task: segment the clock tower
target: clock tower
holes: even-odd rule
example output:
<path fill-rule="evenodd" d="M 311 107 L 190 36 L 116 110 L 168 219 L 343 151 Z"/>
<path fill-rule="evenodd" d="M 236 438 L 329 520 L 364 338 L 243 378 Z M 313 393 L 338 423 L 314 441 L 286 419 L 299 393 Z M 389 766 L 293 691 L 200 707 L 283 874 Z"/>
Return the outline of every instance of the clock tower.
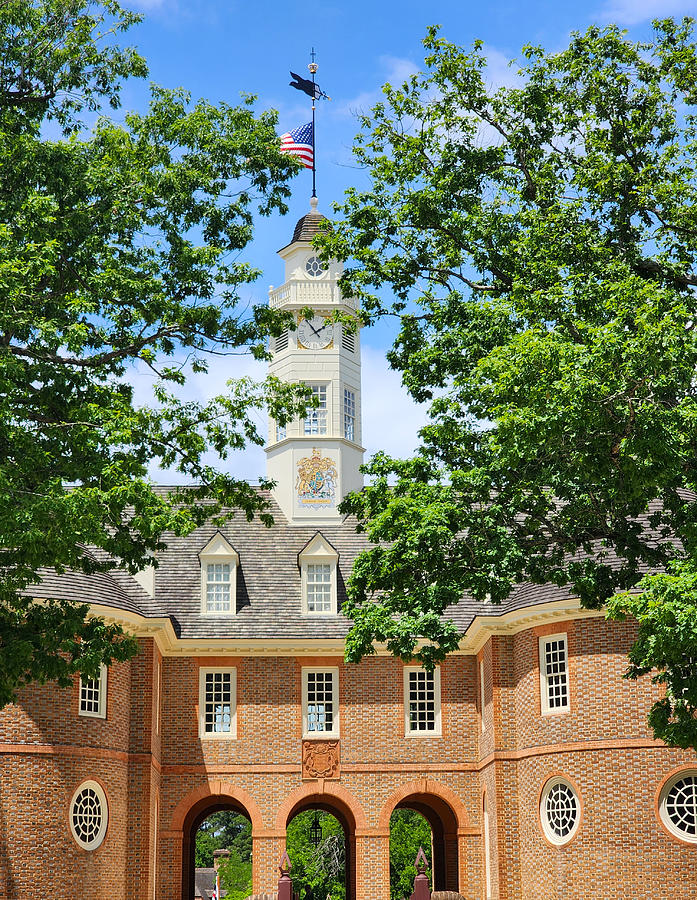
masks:
<path fill-rule="evenodd" d="M 310 386 L 319 406 L 308 410 L 306 418 L 293 420 L 284 429 L 270 419 L 267 452 L 267 476 L 276 482 L 274 496 L 290 524 L 330 524 L 339 521 L 338 504 L 348 492 L 362 489 L 363 481 L 359 469 L 365 451 L 361 445 L 361 394 L 359 333 L 333 321 L 335 311 L 351 314 L 357 311 L 356 299 L 342 297 L 338 284 L 343 268 L 339 262 L 322 263 L 310 243 L 324 217 L 317 210 L 317 198 L 312 197 L 310 211 L 296 223 L 291 242 L 278 252 L 285 263 L 284 285 L 269 291 L 269 304 L 273 308 L 291 311 L 296 318 L 297 328 L 271 339 L 272 360 L 268 372 L 287 382 L 303 382 Z M 309 308 L 314 312 L 310 319 L 300 313 Z"/>

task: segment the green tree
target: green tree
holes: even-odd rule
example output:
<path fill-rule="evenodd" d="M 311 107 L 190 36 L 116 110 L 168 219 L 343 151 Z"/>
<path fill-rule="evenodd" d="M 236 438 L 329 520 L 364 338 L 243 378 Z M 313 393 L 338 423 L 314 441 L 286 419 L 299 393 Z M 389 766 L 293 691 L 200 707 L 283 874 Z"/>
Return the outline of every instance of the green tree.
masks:
<path fill-rule="evenodd" d="M 246 863 L 251 861 L 252 847 L 251 823 L 247 817 L 232 810 L 222 810 L 212 814 L 205 819 L 197 831 L 195 846 L 195 867 L 200 868 L 213 866 L 213 851 L 220 849 L 225 849 L 236 852 L 242 862 Z"/>
<path fill-rule="evenodd" d="M 431 849 L 432 835 L 430 825 L 422 815 L 414 810 L 399 809 L 394 811 L 390 819 L 390 900 L 403 900 L 411 895 L 417 870 L 414 864 L 419 850 L 422 847 L 431 868 Z"/>
<path fill-rule="evenodd" d="M 251 859 L 245 858 L 237 849 L 233 848 L 230 851 L 230 857 L 221 863 L 219 867 L 221 887 L 227 891 L 226 900 L 245 900 L 252 892 L 252 866 Z"/>
<path fill-rule="evenodd" d="M 236 107 L 191 101 L 185 92 L 153 88 L 148 112 L 127 114 L 122 126 L 102 116 L 88 132 L 84 116 L 118 105 L 121 80 L 146 74 L 145 63 L 134 50 L 119 47 L 115 37 L 139 19 L 110 0 L 7 0 L 0 5 L 0 567 L 0 706 L 12 699 L 19 684 L 54 679 L 66 686 L 76 670 L 95 675 L 99 662 L 126 658 L 135 648 L 119 629 L 87 617 L 86 606 L 68 601 L 31 602 L 31 588 L 45 567 L 96 572 L 117 563 L 132 572 L 144 566 L 168 529 L 182 534 L 224 507 L 265 515 L 263 498 L 248 485 L 207 465 L 207 454 L 262 441 L 250 412 L 266 404 L 280 420 L 300 407 L 293 389 L 271 382 L 257 386 L 242 380 L 209 403 L 182 402 L 176 394 L 188 372 L 205 372 L 207 353 L 265 352 L 267 334 L 280 332 L 284 321 L 259 307 L 245 313 L 237 308 L 239 289 L 259 274 L 238 257 L 252 237 L 254 213 L 285 212 L 289 178 L 299 167 L 278 152 L 274 113 L 255 114 L 251 97 Z M 199 487 L 167 497 L 154 492 L 146 474 L 151 461 L 186 474 Z M 132 384 L 135 362 L 156 378 L 156 400 L 151 409 L 135 405 Z"/>
<path fill-rule="evenodd" d="M 297 814 L 288 825 L 287 830 L 286 845 L 292 866 L 291 873 L 294 891 L 298 893 L 302 900 L 308 896 L 314 900 L 325 900 L 329 897 L 333 900 L 345 900 L 346 895 L 345 878 L 345 836 L 342 826 L 334 816 L 322 811 L 306 810 Z M 313 843 L 310 829 L 316 814 L 321 826 L 322 834 L 318 846 Z"/>
<path fill-rule="evenodd" d="M 666 698 L 651 713 L 655 735 L 680 746 L 697 746 L 696 609 L 697 534 L 694 495 L 697 485 L 697 293 L 697 56 L 692 21 L 656 21 L 650 43 L 633 43 L 613 25 L 573 35 L 567 49 L 553 55 L 527 45 L 516 84 L 491 88 L 480 42 L 467 51 L 428 31 L 425 73 L 384 89 L 384 100 L 364 117 L 354 153 L 373 181 L 369 190 L 350 190 L 339 210 L 341 219 L 321 243 L 326 254 L 353 261 L 345 276 L 345 289 L 361 297 L 366 317 L 398 315 L 401 329 L 389 357 L 415 399 L 430 402 L 430 423 L 422 430 L 422 448 L 410 461 L 376 455 L 367 468 L 373 484 L 344 504 L 376 544 L 357 560 L 345 609 L 353 619 L 347 654 L 356 661 L 383 641 L 398 656 L 431 665 L 458 645 L 458 631 L 443 613 L 466 593 L 499 603 L 523 581 L 565 586 L 588 608 L 598 608 L 619 591 L 633 591 L 642 575 L 680 563 L 682 573 L 659 576 L 684 627 L 654 612 L 663 588 L 649 578 L 642 583 L 652 601 L 640 604 L 625 594 L 611 604 L 613 616 L 636 615 L 644 636 L 632 651 L 631 677 L 652 670 L 666 687 Z"/>

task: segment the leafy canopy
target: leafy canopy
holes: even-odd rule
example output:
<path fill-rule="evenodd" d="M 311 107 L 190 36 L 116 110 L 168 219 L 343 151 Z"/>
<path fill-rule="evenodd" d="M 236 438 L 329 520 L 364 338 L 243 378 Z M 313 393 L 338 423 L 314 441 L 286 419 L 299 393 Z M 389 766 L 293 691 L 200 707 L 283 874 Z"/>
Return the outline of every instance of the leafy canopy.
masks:
<path fill-rule="evenodd" d="M 0 566 L 0 706 L 13 698 L 17 687 L 26 681 L 54 679 L 65 686 L 76 669 L 94 674 L 100 662 L 128 657 L 135 647 L 117 628 L 87 617 L 87 607 L 67 600 L 32 601 L 32 587 L 46 567 L 94 572 L 118 563 L 133 573 L 147 564 L 168 529 L 182 534 L 225 507 L 268 516 L 260 493 L 207 464 L 209 450 L 222 456 L 250 441 L 262 444 L 252 413 L 266 404 L 280 422 L 302 408 L 302 397 L 288 384 L 231 382 L 227 393 L 206 403 L 184 402 L 176 395 L 188 372 L 205 372 L 209 353 L 251 352 L 264 357 L 268 333 L 278 333 L 288 323 L 265 308 L 238 309 L 239 290 L 259 275 L 239 256 L 252 238 L 254 215 L 285 211 L 289 180 L 299 166 L 278 152 L 274 113 L 255 113 L 252 97 L 236 107 L 191 100 L 185 91 L 152 87 L 149 109 L 118 124 L 101 115 L 89 132 L 83 118 L 108 106 L 118 107 L 122 79 L 146 74 L 145 63 L 135 50 L 120 47 L 115 38 L 139 19 L 109 0 L 8 0 L 0 5 Z M 151 462 L 183 472 L 199 487 L 172 497 L 155 493 L 146 475 Z M 154 380 L 156 404 L 147 408 L 134 402 L 134 367 Z"/>
<path fill-rule="evenodd" d="M 691 21 L 656 21 L 651 43 L 633 43 L 613 25 L 573 35 L 567 49 L 553 55 L 529 45 L 511 85 L 490 87 L 481 43 L 468 50 L 447 42 L 432 27 L 426 38 L 426 70 L 398 87 L 385 85 L 384 100 L 363 118 L 354 153 L 373 181 L 369 190 L 350 190 L 338 211 L 342 219 L 321 239 L 325 254 L 349 260 L 344 289 L 361 297 L 366 317 L 397 315 L 401 328 L 389 358 L 414 398 L 430 402 L 430 421 L 422 433 L 423 446 L 412 460 L 396 460 L 379 453 L 367 468 L 373 484 L 344 503 L 377 545 L 360 556 L 351 578 L 347 610 L 353 621 L 347 656 L 356 661 L 383 641 L 395 655 L 432 665 L 458 646 L 458 628 L 443 614 L 465 594 L 501 603 L 518 583 L 551 583 L 578 596 L 585 607 L 598 608 L 618 591 L 632 591 L 641 577 L 679 562 L 683 568 L 640 585 L 656 604 L 673 603 L 675 621 L 625 594 L 613 602 L 613 615 L 638 615 L 641 630 L 629 675 L 658 669 L 667 695 L 651 714 L 655 734 L 682 746 L 697 746 L 697 682 L 694 678 L 697 540 L 694 495 L 697 485 L 697 407 L 695 391 L 697 300 L 697 53 Z"/>

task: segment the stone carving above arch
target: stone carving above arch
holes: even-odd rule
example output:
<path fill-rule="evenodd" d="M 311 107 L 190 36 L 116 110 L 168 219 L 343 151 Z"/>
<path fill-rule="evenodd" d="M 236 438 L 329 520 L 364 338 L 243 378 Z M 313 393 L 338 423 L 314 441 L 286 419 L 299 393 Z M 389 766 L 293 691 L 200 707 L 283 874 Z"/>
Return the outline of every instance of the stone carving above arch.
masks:
<path fill-rule="evenodd" d="M 445 804 L 451 811 L 457 823 L 458 830 L 465 829 L 470 829 L 470 820 L 463 803 L 455 792 L 447 786 L 428 778 L 423 778 L 406 784 L 396 789 L 389 795 L 382 808 L 378 822 L 378 828 L 389 829 L 390 818 L 395 808 L 403 801 L 411 797 L 426 798 L 430 796 Z"/>
<path fill-rule="evenodd" d="M 209 797 L 212 803 L 218 800 L 222 802 L 229 800 L 242 806 L 247 812 L 251 821 L 253 832 L 264 828 L 260 810 L 255 800 L 245 789 L 227 782 L 219 780 L 212 780 L 193 790 L 179 802 L 172 815 L 170 830 L 182 832 L 186 816 L 194 806 Z"/>
<path fill-rule="evenodd" d="M 304 801 L 315 799 L 330 808 L 334 806 L 339 813 L 353 819 L 356 830 L 367 829 L 367 820 L 361 805 L 352 794 L 341 785 L 334 782 L 326 784 L 322 778 L 313 783 L 308 783 L 297 789 L 285 799 L 277 812 L 275 826 L 277 832 L 283 833 L 296 807 L 303 805 Z"/>

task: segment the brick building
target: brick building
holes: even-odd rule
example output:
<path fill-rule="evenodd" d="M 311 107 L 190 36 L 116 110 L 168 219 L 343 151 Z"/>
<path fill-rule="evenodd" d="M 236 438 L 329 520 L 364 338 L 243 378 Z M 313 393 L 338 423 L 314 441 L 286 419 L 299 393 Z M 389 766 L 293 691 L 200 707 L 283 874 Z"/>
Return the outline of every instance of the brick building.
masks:
<path fill-rule="evenodd" d="M 559 588 L 521 586 L 502 607 L 477 604 L 466 598 L 450 613 L 462 631 L 461 648 L 431 675 L 381 653 L 353 667 L 342 663 L 347 621 L 339 614 L 350 567 L 364 540 L 336 511 L 339 498 L 360 485 L 360 341 L 327 318 L 334 310 L 354 307 L 338 290 L 339 266 L 319 264 L 309 243 L 320 219 L 315 207 L 298 222 L 291 243 L 279 253 L 286 263 L 285 283 L 270 295 L 270 304 L 296 310 L 315 308 L 316 316 L 275 340 L 271 370 L 281 377 L 311 383 L 320 405 L 303 421 L 269 429 L 269 473 L 278 483 L 273 500 L 274 528 L 236 518 L 221 528 L 204 527 L 185 538 L 173 538 L 153 569 L 133 579 L 118 571 L 108 576 L 47 576 L 34 595 L 80 597 L 108 620 L 117 621 L 139 637 L 140 655 L 70 689 L 34 685 L 0 715 L 0 898 L 66 900 L 86 896 L 107 900 L 192 900 L 194 884 L 192 841 L 199 823 L 215 809 L 234 808 L 252 820 L 254 891 L 273 890 L 288 823 L 297 812 L 313 807 L 337 816 L 347 835 L 347 897 L 351 900 L 386 900 L 389 896 L 389 820 L 395 808 L 418 809 L 432 825 L 435 888 L 461 891 L 467 898 L 694 898 L 697 894 L 697 761 L 692 753 L 668 749 L 652 740 L 645 715 L 656 694 L 649 683 L 621 680 L 634 627 L 607 623 Z"/>

